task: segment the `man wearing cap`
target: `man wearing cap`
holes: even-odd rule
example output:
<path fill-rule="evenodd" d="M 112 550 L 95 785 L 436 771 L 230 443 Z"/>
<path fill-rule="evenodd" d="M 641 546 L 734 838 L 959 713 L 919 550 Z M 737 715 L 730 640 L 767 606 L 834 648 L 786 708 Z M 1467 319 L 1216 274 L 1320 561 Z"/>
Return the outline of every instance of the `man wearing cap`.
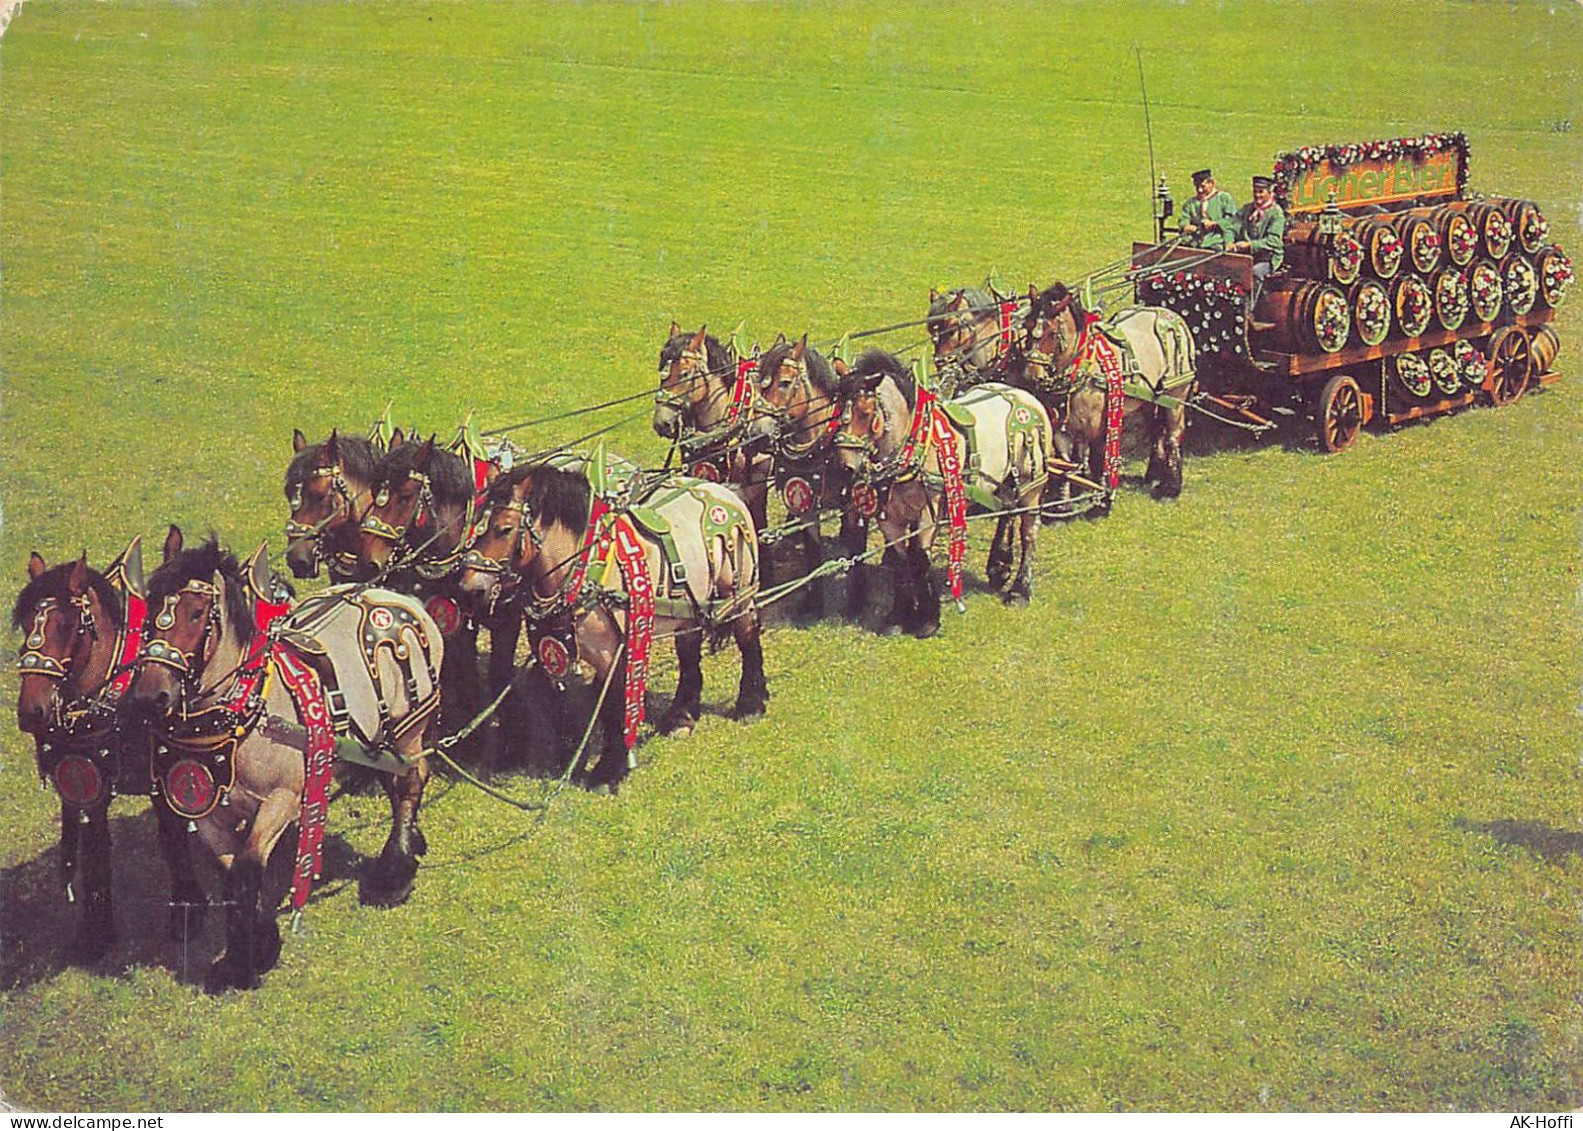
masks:
<path fill-rule="evenodd" d="M 1274 199 L 1273 182 L 1270 177 L 1256 176 L 1252 178 L 1253 200 L 1239 211 L 1237 239 L 1227 246 L 1229 251 L 1250 254 L 1254 257 L 1254 287 L 1249 304 L 1256 304 L 1265 281 L 1272 272 L 1280 269 L 1284 260 L 1284 235 L 1286 224 L 1284 213 Z"/>
<path fill-rule="evenodd" d="M 1180 228 L 1185 245 L 1213 250 L 1223 250 L 1237 231 L 1237 205 L 1229 193 L 1218 189 L 1211 170 L 1204 169 L 1192 174 L 1196 195 L 1183 205 Z"/>

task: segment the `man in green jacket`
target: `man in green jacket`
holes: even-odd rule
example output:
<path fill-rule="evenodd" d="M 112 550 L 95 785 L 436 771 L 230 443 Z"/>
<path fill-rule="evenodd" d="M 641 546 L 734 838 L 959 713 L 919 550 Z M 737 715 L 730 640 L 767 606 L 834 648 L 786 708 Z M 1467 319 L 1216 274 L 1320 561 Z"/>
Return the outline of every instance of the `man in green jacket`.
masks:
<path fill-rule="evenodd" d="M 1273 182 L 1270 177 L 1256 176 L 1252 178 L 1253 201 L 1242 208 L 1238 216 L 1239 228 L 1237 239 L 1228 246 L 1228 251 L 1251 254 L 1254 260 L 1254 286 L 1251 303 L 1256 304 L 1268 275 L 1280 268 L 1284 261 L 1284 236 L 1286 224 L 1284 213 L 1274 199 Z"/>
<path fill-rule="evenodd" d="M 1196 195 L 1183 204 L 1180 228 L 1185 245 L 1213 250 L 1223 250 L 1237 232 L 1237 205 L 1229 193 L 1218 189 L 1212 171 L 1206 168 L 1192 174 Z"/>

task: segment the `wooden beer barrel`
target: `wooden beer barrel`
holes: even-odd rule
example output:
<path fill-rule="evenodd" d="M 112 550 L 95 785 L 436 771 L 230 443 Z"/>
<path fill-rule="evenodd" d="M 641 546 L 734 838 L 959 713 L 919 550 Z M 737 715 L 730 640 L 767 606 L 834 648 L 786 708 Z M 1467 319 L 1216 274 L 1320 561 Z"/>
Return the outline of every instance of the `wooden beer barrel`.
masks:
<path fill-rule="evenodd" d="M 1331 281 L 1344 285 L 1355 282 L 1361 274 L 1364 256 L 1362 247 L 1351 233 L 1344 230 L 1331 241 L 1323 240 L 1317 222 L 1291 224 L 1284 236 L 1286 268 L 1296 274 L 1311 278 Z"/>
<path fill-rule="evenodd" d="M 1469 301 L 1474 319 L 1479 322 L 1493 322 L 1500 313 L 1504 302 L 1503 274 L 1497 264 L 1487 259 L 1479 259 L 1467 270 L 1466 278 Z"/>
<path fill-rule="evenodd" d="M 1408 400 L 1422 400 L 1428 397 L 1433 389 L 1433 379 L 1428 362 L 1419 354 L 1405 353 L 1384 359 L 1388 376 L 1394 378 L 1398 390 L 1406 395 Z"/>
<path fill-rule="evenodd" d="M 1531 255 L 1544 246 L 1549 234 L 1549 223 L 1535 202 L 1515 198 L 1491 197 L 1491 201 L 1500 209 L 1513 230 L 1516 243 L 1519 248 Z"/>
<path fill-rule="evenodd" d="M 1409 274 L 1400 276 L 1391 287 L 1392 307 L 1398 328 L 1402 335 L 1408 338 L 1416 338 L 1426 331 L 1434 314 L 1434 303 L 1433 296 L 1427 284 L 1417 276 Z"/>
<path fill-rule="evenodd" d="M 1549 373 L 1560 348 L 1559 334 L 1551 324 L 1541 324 L 1531 331 L 1533 362 L 1533 375 L 1538 376 Z"/>
<path fill-rule="evenodd" d="M 1365 216 L 1353 219 L 1348 228 L 1362 245 L 1365 253 L 1365 268 L 1378 279 L 1387 280 L 1395 278 L 1399 274 L 1406 248 L 1388 216 Z"/>
<path fill-rule="evenodd" d="M 1442 328 L 1449 331 L 1457 330 L 1465 322 L 1471 306 L 1468 286 L 1463 272 L 1449 266 L 1436 273 L 1429 284 L 1433 295 L 1435 317 Z"/>
<path fill-rule="evenodd" d="M 1507 307 L 1512 314 L 1519 316 L 1527 314 L 1539 299 L 1539 274 L 1532 260 L 1520 252 L 1514 250 L 1500 265 Z"/>
<path fill-rule="evenodd" d="M 1352 322 L 1357 340 L 1367 346 L 1379 345 L 1389 335 L 1392 321 L 1392 301 L 1385 284 L 1373 279 L 1365 279 L 1357 282 L 1349 290 L 1347 295 L 1352 314 Z"/>
<path fill-rule="evenodd" d="M 1463 337 L 1452 344 L 1452 355 L 1458 366 L 1464 391 L 1480 388 L 1486 378 L 1489 366 L 1487 356 L 1471 341 Z"/>
<path fill-rule="evenodd" d="M 1273 348 L 1292 353 L 1337 352 L 1345 346 L 1351 324 L 1350 309 L 1346 295 L 1333 285 L 1315 280 L 1288 277 L 1270 280 L 1260 298 L 1255 315 L 1256 320 L 1272 324 Z"/>
<path fill-rule="evenodd" d="M 1510 250 L 1513 240 L 1512 225 L 1498 206 L 1488 202 L 1479 202 L 1468 205 L 1467 216 L 1477 230 L 1486 255 L 1490 258 L 1498 261 L 1504 258 Z"/>
<path fill-rule="evenodd" d="M 1441 264 L 1443 258 L 1439 233 L 1424 209 L 1395 214 L 1392 218 L 1392 225 L 1405 246 L 1408 259 L 1414 270 L 1426 276 L 1435 271 Z"/>
<path fill-rule="evenodd" d="M 1444 255 L 1451 264 L 1461 267 L 1469 264 L 1478 250 L 1479 233 L 1466 213 L 1467 204 L 1459 201 L 1433 208 L 1428 217 L 1437 226 Z"/>
<path fill-rule="evenodd" d="M 1427 359 L 1430 372 L 1436 390 L 1444 396 L 1449 397 L 1457 395 L 1461 390 L 1462 381 L 1460 368 L 1451 351 L 1446 348 L 1437 348 L 1429 351 Z"/>
<path fill-rule="evenodd" d="M 1539 299 L 1545 306 L 1553 308 L 1559 306 L 1570 289 L 1575 277 L 1571 261 L 1557 246 L 1541 249 L 1536 258 L 1536 266 L 1539 276 Z"/>

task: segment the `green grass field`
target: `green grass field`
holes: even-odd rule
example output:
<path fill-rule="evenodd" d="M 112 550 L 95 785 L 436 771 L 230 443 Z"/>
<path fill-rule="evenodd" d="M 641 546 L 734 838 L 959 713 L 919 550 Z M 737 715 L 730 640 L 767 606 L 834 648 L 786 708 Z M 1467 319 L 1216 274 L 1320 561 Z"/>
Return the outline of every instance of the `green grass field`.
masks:
<path fill-rule="evenodd" d="M 707 719 L 689 740 L 645 740 L 639 768 L 615 799 L 569 791 L 540 819 L 437 779 L 425 815 L 430 850 L 411 901 L 391 912 L 359 907 L 355 871 L 384 839 L 383 800 L 345 796 L 330 813 L 329 874 L 261 992 L 211 1000 L 198 987 L 222 940 L 217 922 L 187 954 L 163 937 L 165 887 L 146 803 L 122 801 L 114 821 L 121 944 L 93 970 L 64 963 L 75 913 L 59 897 L 55 799 L 36 786 L 31 747 L 8 721 L 1 732 L 0 1089 L 12 1104 L 57 1109 L 780 1109 L 1397 1110 L 1573 1108 L 1581 1104 L 1578 527 L 1583 398 L 1576 378 L 1513 405 L 1365 438 L 1337 458 L 1302 444 L 1191 437 L 1186 492 L 1175 504 L 1124 491 L 1110 520 L 1045 530 L 1034 607 L 1012 611 L 980 592 L 934 641 L 884 639 L 835 621 L 766 637 L 771 714 L 749 726 L 719 716 L 736 690 L 733 652 L 705 661 Z M 930 285 L 1074 277 L 1148 235 L 1148 159 L 1131 44 L 1145 51 L 1158 164 L 1182 196 L 1189 171 L 1211 162 L 1238 198 L 1284 147 L 1452 128 L 1471 136 L 1474 187 L 1542 201 L 1562 245 L 1578 253 L 1583 13 L 1576 5 L 919 5 L 83 4 L 29 0 L 0 44 L 0 352 L 5 571 L 19 589 L 28 551 L 105 561 L 135 533 L 214 529 L 240 551 L 280 537 L 290 429 L 364 428 L 392 398 L 398 418 L 448 433 L 469 408 L 489 428 L 644 389 L 669 321 L 825 338 L 921 315 Z M 655 462 L 663 445 L 639 419 L 611 433 L 614 450 Z M 620 417 L 619 410 L 516 435 L 544 447 Z M 1576 371 L 1583 319 L 1563 311 L 1561 368 Z M 0 697 L 15 700 L 13 632 Z"/>

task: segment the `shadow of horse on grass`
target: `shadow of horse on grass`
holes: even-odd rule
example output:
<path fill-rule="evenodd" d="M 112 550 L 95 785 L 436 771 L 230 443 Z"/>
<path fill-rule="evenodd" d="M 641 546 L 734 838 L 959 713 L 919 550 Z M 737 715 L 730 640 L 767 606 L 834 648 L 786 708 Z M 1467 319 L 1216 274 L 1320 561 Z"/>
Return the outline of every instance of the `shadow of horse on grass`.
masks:
<path fill-rule="evenodd" d="M 208 968 L 224 949 L 224 916 L 212 914 L 184 939 L 169 936 L 169 879 L 159 853 L 155 818 L 151 809 L 110 819 L 116 851 L 112 863 L 118 940 L 101 959 L 82 968 L 99 975 L 121 976 L 137 966 L 166 968 L 176 980 L 200 988 Z M 0 990 L 13 991 L 49 981 L 70 967 L 79 909 L 65 899 L 62 888 L 60 850 L 57 843 L 32 859 L 21 860 L 0 871 Z M 309 905 L 335 895 L 357 876 L 365 858 L 333 833 L 324 842 L 324 884 L 316 887 Z M 199 880 L 214 907 L 224 887 L 215 867 L 208 863 L 199 869 Z M 287 849 L 271 860 L 270 879 L 279 871 L 288 883 L 295 837 L 287 837 Z"/>

